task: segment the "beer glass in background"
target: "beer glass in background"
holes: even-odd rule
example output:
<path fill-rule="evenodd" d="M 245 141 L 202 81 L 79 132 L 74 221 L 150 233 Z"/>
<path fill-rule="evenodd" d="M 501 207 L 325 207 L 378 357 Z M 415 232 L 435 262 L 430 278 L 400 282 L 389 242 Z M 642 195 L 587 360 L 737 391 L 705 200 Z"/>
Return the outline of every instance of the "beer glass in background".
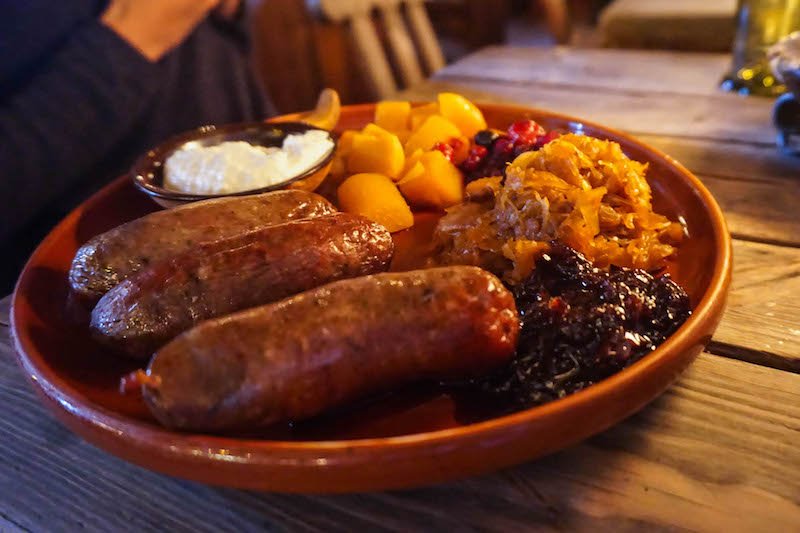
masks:
<path fill-rule="evenodd" d="M 732 48 L 733 58 L 731 70 L 723 79 L 720 87 L 724 90 L 737 92 L 744 95 L 778 96 L 787 89 L 772 73 L 767 56 L 767 49 L 783 37 L 800 29 L 800 0 L 739 0 L 737 15 L 737 31 Z"/>

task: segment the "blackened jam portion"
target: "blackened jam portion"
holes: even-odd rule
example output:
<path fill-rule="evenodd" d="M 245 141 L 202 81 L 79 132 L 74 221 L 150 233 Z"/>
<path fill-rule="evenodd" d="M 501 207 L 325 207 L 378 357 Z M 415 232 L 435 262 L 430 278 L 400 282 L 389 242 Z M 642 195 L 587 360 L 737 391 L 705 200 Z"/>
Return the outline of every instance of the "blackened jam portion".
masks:
<path fill-rule="evenodd" d="M 536 262 L 536 267 L 527 281 L 515 290 L 515 299 L 523 323 L 516 357 L 504 371 L 476 384 L 482 394 L 486 394 L 505 409 L 516 410 L 547 402 L 580 390 L 613 374 L 651 352 L 682 324 L 691 313 L 687 294 L 667 275 L 654 276 L 642 270 L 613 267 L 607 271 L 596 268 L 578 252 L 562 244 L 553 243 L 549 252 Z"/>

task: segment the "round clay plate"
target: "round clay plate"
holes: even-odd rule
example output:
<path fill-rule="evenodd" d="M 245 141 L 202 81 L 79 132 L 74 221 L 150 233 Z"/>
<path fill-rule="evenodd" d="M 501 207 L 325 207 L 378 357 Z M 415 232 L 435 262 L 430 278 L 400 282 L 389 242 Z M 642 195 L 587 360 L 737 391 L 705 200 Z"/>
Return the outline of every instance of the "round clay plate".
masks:
<path fill-rule="evenodd" d="M 694 315 L 660 348 L 615 376 L 561 400 L 510 415 L 488 418 L 465 400 L 432 388 L 418 388 L 388 394 L 302 424 L 277 426 L 250 436 L 228 437 L 182 433 L 163 429 L 151 418 L 140 397 L 118 394 L 119 378 L 137 366 L 109 356 L 89 338 L 85 323 L 68 300 L 67 272 L 76 249 L 91 237 L 158 208 L 126 178 L 118 179 L 85 202 L 58 225 L 35 251 L 19 280 L 13 300 L 12 328 L 20 364 L 48 407 L 74 432 L 106 451 L 153 470 L 206 483 L 253 489 L 317 493 L 378 490 L 427 484 L 487 471 L 529 460 L 573 444 L 616 423 L 643 407 L 668 387 L 709 341 L 723 311 L 731 269 L 730 239 L 720 209 L 698 179 L 671 158 L 619 132 L 586 122 L 544 111 L 505 106 L 481 105 L 490 126 L 501 128 L 522 117 L 531 117 L 548 128 L 562 128 L 620 142 L 629 157 L 648 163 L 656 210 L 674 219 L 684 218 L 689 234 L 669 272 L 690 294 Z M 409 269 L 425 254 L 436 214 L 421 214 L 415 227 L 395 235 L 398 252 L 393 269 Z M 360 128 L 373 118 L 374 105 L 344 107 L 339 129 Z"/>

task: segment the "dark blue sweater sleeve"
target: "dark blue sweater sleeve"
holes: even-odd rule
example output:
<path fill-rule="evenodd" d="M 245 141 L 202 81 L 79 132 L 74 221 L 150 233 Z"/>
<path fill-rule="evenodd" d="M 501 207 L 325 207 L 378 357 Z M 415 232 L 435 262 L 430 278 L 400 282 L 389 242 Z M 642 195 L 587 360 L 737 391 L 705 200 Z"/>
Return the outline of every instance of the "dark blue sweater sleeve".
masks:
<path fill-rule="evenodd" d="M 129 133 L 131 128 L 141 119 L 158 90 L 159 65 L 150 62 L 115 33 L 98 21 L 89 21 L 76 30 L 24 85 L 0 103 L 0 196 L 3 207 L 0 211 L 0 242 L 25 224 L 34 213 L 57 198 L 78 182 Z"/>

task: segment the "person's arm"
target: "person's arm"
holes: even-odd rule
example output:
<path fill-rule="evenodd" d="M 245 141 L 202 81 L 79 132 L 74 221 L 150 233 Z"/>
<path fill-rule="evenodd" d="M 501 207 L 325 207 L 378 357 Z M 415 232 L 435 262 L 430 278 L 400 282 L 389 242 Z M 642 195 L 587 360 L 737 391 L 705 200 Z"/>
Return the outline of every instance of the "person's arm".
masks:
<path fill-rule="evenodd" d="M 87 173 L 125 137 L 142 117 L 159 88 L 159 69 L 157 60 L 180 43 L 220 0 L 113 0 L 99 21 L 90 21 L 78 28 L 25 86 L 0 104 L 0 242 L 21 227 L 39 210 L 54 200 Z"/>

